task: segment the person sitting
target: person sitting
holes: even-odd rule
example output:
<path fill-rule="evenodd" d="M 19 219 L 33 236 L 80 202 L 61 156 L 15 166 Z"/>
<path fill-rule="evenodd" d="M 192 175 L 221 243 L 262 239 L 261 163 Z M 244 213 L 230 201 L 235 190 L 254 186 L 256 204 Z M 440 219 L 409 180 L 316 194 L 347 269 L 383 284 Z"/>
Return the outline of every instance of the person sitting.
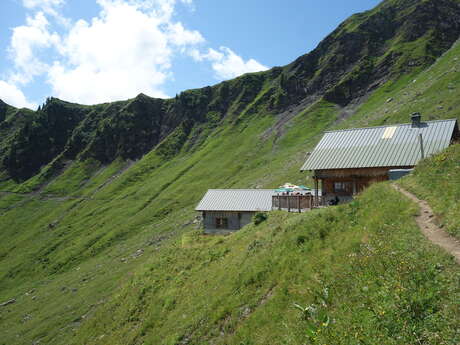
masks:
<path fill-rule="evenodd" d="M 336 194 L 333 200 L 332 198 L 329 202 L 330 205 L 333 206 L 338 205 L 340 201 L 340 200 Z"/>

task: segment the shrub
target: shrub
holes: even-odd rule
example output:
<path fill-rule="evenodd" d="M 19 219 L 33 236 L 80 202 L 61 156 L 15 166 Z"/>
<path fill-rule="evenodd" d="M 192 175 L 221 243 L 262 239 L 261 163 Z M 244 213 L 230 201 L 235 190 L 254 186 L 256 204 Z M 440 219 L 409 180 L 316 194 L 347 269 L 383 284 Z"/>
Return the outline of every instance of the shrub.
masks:
<path fill-rule="evenodd" d="M 299 235 L 296 240 L 297 245 L 301 245 L 304 244 L 307 239 L 307 237 L 303 235 Z"/>
<path fill-rule="evenodd" d="M 257 212 L 253 217 L 253 223 L 256 225 L 258 225 L 263 222 L 267 220 L 268 216 L 266 213 L 261 212 Z"/>

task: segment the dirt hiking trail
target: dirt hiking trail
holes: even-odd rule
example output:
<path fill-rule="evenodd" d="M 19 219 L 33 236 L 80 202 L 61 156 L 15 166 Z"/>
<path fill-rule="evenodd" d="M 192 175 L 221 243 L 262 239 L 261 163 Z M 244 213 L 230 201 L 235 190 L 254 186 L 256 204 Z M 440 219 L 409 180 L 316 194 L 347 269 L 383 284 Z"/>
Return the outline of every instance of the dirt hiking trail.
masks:
<path fill-rule="evenodd" d="M 398 185 L 392 184 L 395 189 L 409 198 L 418 204 L 420 208 L 420 214 L 416 216 L 416 221 L 423 234 L 433 243 L 441 247 L 450 254 L 455 257 L 457 263 L 460 264 L 460 241 L 450 235 L 439 227 L 434 222 L 435 217 L 431 208 L 426 201 L 418 199 L 415 195 L 402 188 Z"/>

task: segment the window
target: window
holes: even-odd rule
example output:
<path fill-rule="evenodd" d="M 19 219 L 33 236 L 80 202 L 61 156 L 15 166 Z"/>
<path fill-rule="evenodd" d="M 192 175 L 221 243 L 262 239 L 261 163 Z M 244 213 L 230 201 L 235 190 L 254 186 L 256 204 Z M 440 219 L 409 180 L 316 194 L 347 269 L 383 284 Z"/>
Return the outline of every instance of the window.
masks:
<path fill-rule="evenodd" d="M 391 127 L 387 127 L 384 132 L 382 136 L 382 139 L 392 139 L 396 131 L 397 127 L 393 126 Z"/>
<path fill-rule="evenodd" d="M 218 217 L 215 218 L 216 222 L 216 228 L 219 229 L 227 229 L 228 227 L 228 218 Z"/>
<path fill-rule="evenodd" d="M 352 183 L 350 182 L 334 182 L 334 192 L 339 193 L 344 193 L 344 192 L 348 193 L 352 193 Z"/>

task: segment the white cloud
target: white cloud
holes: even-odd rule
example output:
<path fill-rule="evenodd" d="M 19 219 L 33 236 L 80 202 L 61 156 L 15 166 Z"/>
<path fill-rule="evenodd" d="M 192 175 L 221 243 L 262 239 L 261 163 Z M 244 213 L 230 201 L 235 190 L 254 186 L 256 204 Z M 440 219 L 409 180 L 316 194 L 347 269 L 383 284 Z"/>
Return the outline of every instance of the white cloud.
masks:
<path fill-rule="evenodd" d="M 268 67 L 260 63 L 254 59 L 250 59 L 246 61 L 240 56 L 238 55 L 229 48 L 220 46 L 219 51 L 209 48 L 207 53 L 203 54 L 196 49 L 190 50 L 190 55 L 197 61 L 202 61 L 206 60 L 212 62 L 212 67 L 215 72 L 218 79 L 230 79 L 246 73 L 253 72 L 263 71 L 268 69 Z"/>
<path fill-rule="evenodd" d="M 37 8 L 56 7 L 62 5 L 64 2 L 64 0 L 23 0 L 23 3 L 24 7 L 31 9 Z"/>
<path fill-rule="evenodd" d="M 165 81 L 172 79 L 172 60 L 175 55 L 187 52 L 196 61 L 209 61 L 218 79 L 229 79 L 248 72 L 265 70 L 267 67 L 253 59 L 245 60 L 230 49 L 222 46 L 217 50 L 209 48 L 205 54 L 199 52 L 205 41 L 200 32 L 188 29 L 174 17 L 176 4 L 181 3 L 193 10 L 193 0 L 95 0 L 101 9 L 98 16 L 89 21 L 79 20 L 73 22 L 61 15 L 60 8 L 65 4 L 65 0 L 22 0 L 24 7 L 34 14 L 26 17 L 26 23 L 13 29 L 9 50 L 10 56 L 14 63 L 14 70 L 8 71 L 4 87 L 14 94 L 15 104 L 29 104 L 18 86 L 29 84 L 38 76 L 44 76 L 51 87 L 53 95 L 66 100 L 87 104 L 99 103 L 130 98 L 142 92 L 157 97 L 167 97 L 164 88 Z M 54 25 L 59 25 L 59 35 L 55 30 Z"/>
<path fill-rule="evenodd" d="M 50 33 L 48 30 L 49 22 L 42 12 L 37 12 L 34 17 L 27 17 L 26 21 L 26 25 L 19 26 L 14 28 L 9 48 L 8 49 L 11 57 L 17 70 L 11 78 L 14 82 L 25 84 L 32 80 L 34 76 L 42 74 L 47 70 L 47 65 L 37 57 L 37 52 L 41 49 L 48 48 L 59 43 L 59 36 L 55 33 Z"/>
<path fill-rule="evenodd" d="M 51 15 L 55 17 L 59 17 L 57 9 L 65 3 L 65 1 L 63 0 L 23 0 L 22 2 L 24 7 L 30 10 L 37 10 L 45 12 L 47 14 Z"/>
<path fill-rule="evenodd" d="M 28 101 L 22 91 L 14 85 L 6 82 L 7 81 L 0 80 L 0 99 L 6 103 L 13 106 L 21 108 L 22 107 L 26 107 L 32 109 L 36 109 L 37 105 Z"/>
<path fill-rule="evenodd" d="M 89 23 L 83 20 L 76 22 L 68 34 L 63 40 L 59 50 L 63 57 L 63 61 L 56 61 L 51 68 L 48 77 L 54 93 L 58 97 L 72 101 L 84 103 L 96 103 L 129 98 L 143 92 L 156 97 L 167 97 L 161 88 L 170 74 L 171 60 L 176 49 L 196 45 L 205 41 L 199 32 L 185 29 L 181 23 L 172 21 L 174 1 L 168 0 L 156 0 L 155 2 L 141 1 L 98 0 L 102 8 L 101 13 Z"/>
<path fill-rule="evenodd" d="M 179 23 L 174 23 L 169 25 L 168 29 L 169 33 L 169 38 L 173 44 L 180 46 L 193 45 L 205 42 L 204 41 L 204 37 L 196 30 L 193 31 L 187 30 L 183 27 L 182 23 L 178 22 Z"/>

